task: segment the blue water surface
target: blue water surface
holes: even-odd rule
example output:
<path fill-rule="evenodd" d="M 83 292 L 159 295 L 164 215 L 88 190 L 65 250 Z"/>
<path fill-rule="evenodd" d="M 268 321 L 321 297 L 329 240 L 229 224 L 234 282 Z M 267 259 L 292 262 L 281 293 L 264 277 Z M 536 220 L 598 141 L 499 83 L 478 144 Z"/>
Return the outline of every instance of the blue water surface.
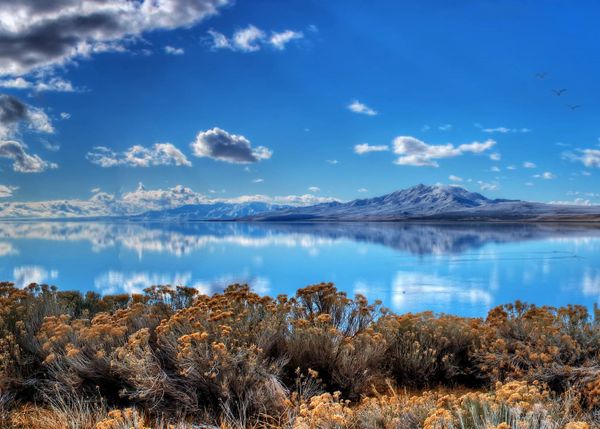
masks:
<path fill-rule="evenodd" d="M 274 224 L 225 222 L 221 223 L 155 224 L 72 222 L 1 222 L 0 227 L 0 278 L 24 286 L 32 282 L 54 284 L 64 290 L 95 291 L 103 294 L 139 292 L 151 285 L 164 284 L 193 286 L 205 293 L 214 293 L 235 282 L 249 283 L 259 294 L 294 294 L 298 288 L 323 281 L 332 282 L 350 295 L 360 293 L 372 300 L 381 300 L 385 306 L 397 312 L 435 311 L 467 316 L 483 316 L 496 305 L 520 300 L 541 305 L 581 304 L 590 307 L 600 300 L 600 229 L 575 225 L 537 224 L 498 224 L 334 223 Z"/>

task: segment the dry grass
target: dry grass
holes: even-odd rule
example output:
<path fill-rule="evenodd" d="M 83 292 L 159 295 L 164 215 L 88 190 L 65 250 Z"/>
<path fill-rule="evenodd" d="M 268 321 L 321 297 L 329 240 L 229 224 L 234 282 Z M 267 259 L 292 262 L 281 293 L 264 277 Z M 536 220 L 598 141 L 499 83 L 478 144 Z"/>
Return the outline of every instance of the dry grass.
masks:
<path fill-rule="evenodd" d="M 194 289 L 159 286 L 148 289 L 144 295 L 101 297 L 95 294 L 82 295 L 35 284 L 21 291 L 9 283 L 0 283 L 0 428 L 105 429 L 136 428 L 303 428 L 550 429 L 583 429 L 600 425 L 600 313 L 589 315 L 585 307 L 573 306 L 562 308 L 538 307 L 517 303 L 496 308 L 483 320 L 427 313 L 394 315 L 360 296 L 351 299 L 330 284 L 318 284 L 298 291 L 295 297 L 261 298 L 243 285 L 232 285 L 222 294 L 199 297 Z"/>

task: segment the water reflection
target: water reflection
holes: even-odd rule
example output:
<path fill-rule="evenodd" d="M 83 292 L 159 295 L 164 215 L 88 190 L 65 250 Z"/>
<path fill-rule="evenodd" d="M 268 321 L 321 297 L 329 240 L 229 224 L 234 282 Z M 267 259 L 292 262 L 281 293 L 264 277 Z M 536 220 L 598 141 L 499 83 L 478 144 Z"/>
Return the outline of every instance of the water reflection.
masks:
<path fill-rule="evenodd" d="M 95 290 L 101 293 L 137 293 L 154 284 L 188 285 L 207 293 L 213 293 L 234 282 L 247 282 L 260 293 L 275 295 L 282 293 L 293 294 L 297 288 L 321 281 L 331 281 L 350 294 L 361 293 L 372 299 L 381 299 L 385 305 L 397 311 L 433 310 L 468 315 L 481 315 L 495 305 L 520 299 L 540 304 L 563 305 L 569 303 L 579 303 L 590 306 L 600 298 L 600 229 L 576 225 L 494 224 L 471 225 L 461 224 L 371 223 L 321 223 L 315 224 L 215 223 L 162 224 L 72 222 L 0 222 L 0 280 L 12 280 L 22 287 L 31 282 L 53 283 L 64 289 Z"/>
<path fill-rule="evenodd" d="M 358 243 L 378 244 L 415 255 L 448 255 L 463 254 L 470 250 L 477 249 L 491 243 L 497 244 L 535 240 L 570 241 L 585 245 L 600 236 L 600 229 L 581 225 L 531 224 L 481 224 L 476 226 L 461 224 L 373 223 L 276 223 L 272 224 L 256 223 L 221 223 L 157 224 L 71 222 L 22 222 L 18 223 L 0 222 L 0 239 L 34 239 L 60 241 L 86 241 L 90 243 L 93 251 L 98 252 L 111 247 L 120 246 L 133 250 L 141 257 L 148 252 L 168 253 L 175 256 L 187 255 L 199 249 L 214 245 L 231 244 L 243 247 L 268 247 L 277 246 L 313 249 L 342 240 L 351 240 Z M 0 257 L 17 251 L 10 242 L 0 242 Z"/>

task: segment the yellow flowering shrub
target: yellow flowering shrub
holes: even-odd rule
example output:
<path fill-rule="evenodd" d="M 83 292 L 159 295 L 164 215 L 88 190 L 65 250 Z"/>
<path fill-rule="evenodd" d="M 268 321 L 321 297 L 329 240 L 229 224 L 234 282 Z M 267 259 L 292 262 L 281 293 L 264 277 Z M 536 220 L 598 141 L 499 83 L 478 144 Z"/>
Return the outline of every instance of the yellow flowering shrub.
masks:
<path fill-rule="evenodd" d="M 37 284 L 19 290 L 9 283 L 0 283 L 0 427 L 39 426 L 53 416 L 90 409 L 123 408 L 102 419 L 100 429 L 137 425 L 155 428 L 156 422 L 183 421 L 177 428 L 194 427 L 186 424 L 200 420 L 224 428 L 561 429 L 571 422 L 569 429 L 592 429 L 600 406 L 600 311 L 592 318 L 584 307 L 534 307 L 517 302 L 491 310 L 486 320 L 428 313 L 395 315 L 359 295 L 351 299 L 328 282 L 300 289 L 294 297 L 263 297 L 252 292 L 247 285 L 233 285 L 213 296 L 200 295 L 194 289 L 155 285 L 139 295 L 103 296 L 59 291 L 56 288 Z M 39 404 L 36 413 L 23 413 L 29 404 Z M 442 388 L 461 387 L 464 390 L 445 392 Z M 433 388 L 428 392 L 401 390 Z M 58 401 L 62 414 L 55 410 Z"/>

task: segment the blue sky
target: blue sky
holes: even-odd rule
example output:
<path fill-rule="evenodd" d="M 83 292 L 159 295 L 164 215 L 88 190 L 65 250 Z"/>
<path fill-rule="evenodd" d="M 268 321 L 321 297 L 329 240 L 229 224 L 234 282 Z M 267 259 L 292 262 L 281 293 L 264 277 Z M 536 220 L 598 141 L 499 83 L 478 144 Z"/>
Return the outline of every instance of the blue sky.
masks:
<path fill-rule="evenodd" d="M 419 183 L 458 184 L 489 196 L 545 201 L 571 201 L 599 203 L 600 131 L 598 127 L 600 58 L 598 15 L 600 7 L 596 2 L 538 1 L 406 1 L 214 0 L 162 0 L 151 14 L 139 1 L 122 3 L 130 8 L 119 13 L 94 0 L 87 3 L 94 12 L 116 20 L 117 26 L 74 29 L 65 47 L 25 45 L 41 27 L 52 39 L 53 20 L 92 15 L 78 7 L 80 0 L 55 0 L 48 11 L 24 1 L 21 12 L 29 19 L 16 23 L 10 6 L 0 5 L 0 69 L 4 108 L 13 98 L 25 105 L 28 113 L 0 129 L 0 203 L 62 199 L 86 200 L 99 192 L 118 197 L 135 189 L 141 181 L 147 189 L 166 189 L 181 185 L 207 197 L 231 198 L 242 195 L 335 197 L 344 200 L 378 195 Z M 13 50 L 17 42 L 31 50 L 31 56 Z M 180 15 L 168 12 L 170 7 L 191 9 Z M 558 96 L 552 91 L 567 88 Z"/>

